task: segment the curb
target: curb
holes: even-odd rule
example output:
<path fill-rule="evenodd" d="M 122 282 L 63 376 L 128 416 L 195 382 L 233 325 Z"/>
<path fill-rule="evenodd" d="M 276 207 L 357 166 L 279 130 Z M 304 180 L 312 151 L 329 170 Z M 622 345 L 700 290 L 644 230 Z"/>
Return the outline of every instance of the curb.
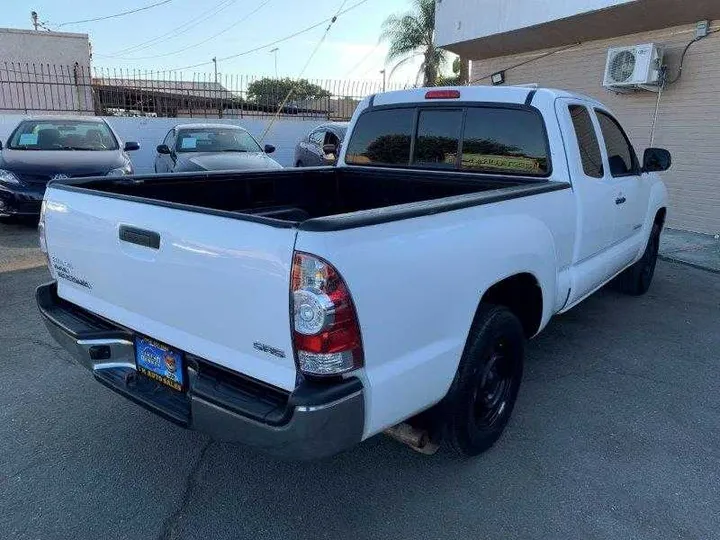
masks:
<path fill-rule="evenodd" d="M 720 274 L 720 269 L 713 268 L 705 266 L 695 263 L 685 261 L 677 259 L 664 255 L 659 254 L 658 259 L 668 262 L 679 264 L 691 267 L 700 270 L 716 274 Z"/>

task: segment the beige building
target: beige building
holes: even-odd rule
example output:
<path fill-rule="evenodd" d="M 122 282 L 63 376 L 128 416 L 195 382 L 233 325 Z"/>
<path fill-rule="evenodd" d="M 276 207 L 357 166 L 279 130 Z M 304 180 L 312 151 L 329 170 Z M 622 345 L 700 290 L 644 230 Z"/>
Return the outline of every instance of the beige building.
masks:
<path fill-rule="evenodd" d="M 720 234 L 720 31 L 720 0 L 576 0 L 572 2 L 552 0 L 437 0 L 436 40 L 439 45 L 470 60 L 470 84 L 491 84 L 492 74 L 503 72 L 505 84 L 537 83 L 542 86 L 562 88 L 592 96 L 607 104 L 616 114 L 628 132 L 639 155 L 649 145 L 654 124 L 654 146 L 666 147 L 673 154 L 673 167 L 664 177 L 669 188 L 671 203 L 668 225 L 675 228 L 711 234 Z M 620 93 L 603 86 L 609 48 L 638 45 L 655 42 L 664 52 L 663 62 L 667 82 L 661 92 L 655 87 Z M 681 57 L 686 49 L 682 73 L 678 80 Z"/>
<path fill-rule="evenodd" d="M 0 28 L 0 113 L 28 113 L 32 114 L 59 113 L 91 114 L 94 109 L 92 95 L 90 65 L 91 61 L 89 39 L 87 34 Z"/>

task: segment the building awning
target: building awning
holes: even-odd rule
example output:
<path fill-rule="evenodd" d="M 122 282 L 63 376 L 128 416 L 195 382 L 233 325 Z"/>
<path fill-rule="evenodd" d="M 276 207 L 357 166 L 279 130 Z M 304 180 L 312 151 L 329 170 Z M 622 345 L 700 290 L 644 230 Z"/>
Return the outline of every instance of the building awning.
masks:
<path fill-rule="evenodd" d="M 476 60 L 514 54 L 631 34 L 688 24 L 703 20 L 720 19 L 720 0 L 639 0 L 585 13 L 537 25 L 454 43 L 444 44 L 443 48 L 470 59 Z M 467 13 L 464 17 L 471 17 L 475 14 Z"/>

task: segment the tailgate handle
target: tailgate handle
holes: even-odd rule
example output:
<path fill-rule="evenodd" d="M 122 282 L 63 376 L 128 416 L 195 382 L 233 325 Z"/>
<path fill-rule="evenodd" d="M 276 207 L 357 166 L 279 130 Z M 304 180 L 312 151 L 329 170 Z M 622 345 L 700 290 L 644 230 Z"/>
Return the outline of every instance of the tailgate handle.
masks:
<path fill-rule="evenodd" d="M 160 243 L 160 235 L 156 232 L 123 225 L 121 225 L 119 231 L 119 237 L 121 241 L 127 242 L 154 249 L 159 249 Z"/>

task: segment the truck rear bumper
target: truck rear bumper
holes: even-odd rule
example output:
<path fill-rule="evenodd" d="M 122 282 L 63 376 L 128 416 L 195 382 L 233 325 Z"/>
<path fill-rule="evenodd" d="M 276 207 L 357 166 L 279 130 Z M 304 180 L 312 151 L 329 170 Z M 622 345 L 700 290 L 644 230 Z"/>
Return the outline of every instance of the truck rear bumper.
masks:
<path fill-rule="evenodd" d="M 36 294 L 37 304 L 46 325 L 53 338 L 75 358 L 78 363 L 92 372 L 98 381 L 116 392 L 175 423 L 207 434 L 218 440 L 247 444 L 281 457 L 296 459 L 311 459 L 332 455 L 361 442 L 364 425 L 364 398 L 362 383 L 354 377 L 329 385 L 304 381 L 291 394 L 229 371 L 187 353 L 188 387 L 186 392 L 178 392 L 138 373 L 135 365 L 134 334 L 58 297 L 55 282 L 38 287 Z"/>

